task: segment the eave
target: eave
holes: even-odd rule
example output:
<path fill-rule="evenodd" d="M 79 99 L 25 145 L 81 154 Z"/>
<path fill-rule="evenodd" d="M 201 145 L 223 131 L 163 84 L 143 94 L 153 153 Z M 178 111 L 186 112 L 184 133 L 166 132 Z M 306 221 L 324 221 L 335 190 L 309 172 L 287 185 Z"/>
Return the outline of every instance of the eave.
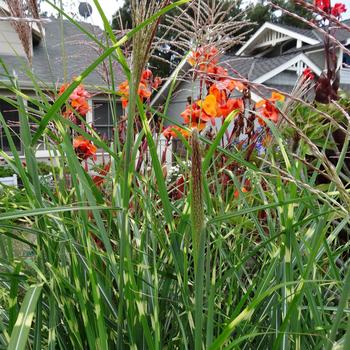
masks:
<path fill-rule="evenodd" d="M 248 48 L 252 47 L 256 47 L 256 43 L 259 38 L 267 31 L 271 30 L 282 35 L 282 38 L 276 38 L 275 41 L 276 44 L 287 40 L 292 39 L 298 40 L 305 43 L 309 45 L 315 45 L 320 43 L 320 41 L 299 33 L 294 32 L 291 30 L 274 24 L 267 22 L 237 51 L 236 55 L 242 56 L 246 52 Z"/>

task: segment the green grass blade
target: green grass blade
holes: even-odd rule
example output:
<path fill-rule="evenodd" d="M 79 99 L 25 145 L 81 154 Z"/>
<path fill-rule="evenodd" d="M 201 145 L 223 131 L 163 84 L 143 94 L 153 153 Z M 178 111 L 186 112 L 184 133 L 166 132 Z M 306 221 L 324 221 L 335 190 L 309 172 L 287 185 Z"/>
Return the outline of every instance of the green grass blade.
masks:
<path fill-rule="evenodd" d="M 8 350 L 24 350 L 26 349 L 29 333 L 34 315 L 39 297 L 40 297 L 43 286 L 42 284 L 38 284 L 40 285 L 35 285 L 29 288 L 22 303 L 15 326 L 11 335 Z"/>

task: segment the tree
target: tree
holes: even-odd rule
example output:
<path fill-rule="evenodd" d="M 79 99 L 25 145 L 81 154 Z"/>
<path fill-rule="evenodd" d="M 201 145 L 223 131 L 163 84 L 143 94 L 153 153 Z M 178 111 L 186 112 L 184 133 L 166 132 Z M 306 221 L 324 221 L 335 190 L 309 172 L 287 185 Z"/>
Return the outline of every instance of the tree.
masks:
<path fill-rule="evenodd" d="M 132 26 L 131 4 L 131 0 L 124 0 L 124 4 L 123 5 L 117 12 L 113 17 L 112 24 L 113 29 L 117 30 L 130 29 Z"/>
<path fill-rule="evenodd" d="M 261 27 L 267 21 L 279 24 L 284 24 L 303 28 L 307 28 L 307 26 L 304 22 L 300 21 L 293 17 L 285 13 L 277 11 L 272 7 L 267 5 L 267 1 L 263 0 L 256 4 L 250 3 L 251 9 L 247 11 L 247 19 L 256 24 L 257 28 Z M 308 10 L 297 4 L 294 1 L 278 0 L 273 1 L 278 5 L 292 13 L 296 14 L 306 19 L 312 19 L 312 13 Z"/>
<path fill-rule="evenodd" d="M 278 1 L 280 2 L 280 6 L 292 13 L 296 14 L 305 19 L 309 20 L 313 17 L 313 13 L 300 5 L 297 4 L 293 1 Z M 309 28 L 307 24 L 287 14 L 284 13 L 283 12 L 281 16 L 277 18 L 277 23 L 289 25 L 298 27 L 303 28 Z"/>

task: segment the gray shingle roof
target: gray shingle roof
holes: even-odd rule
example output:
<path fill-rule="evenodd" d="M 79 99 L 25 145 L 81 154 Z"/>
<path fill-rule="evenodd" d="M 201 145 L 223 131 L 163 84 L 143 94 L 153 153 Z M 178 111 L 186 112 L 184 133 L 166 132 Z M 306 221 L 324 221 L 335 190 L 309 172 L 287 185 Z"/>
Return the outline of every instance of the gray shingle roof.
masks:
<path fill-rule="evenodd" d="M 318 40 L 321 42 L 323 41 L 323 34 L 314 29 L 305 29 L 292 26 L 283 24 L 275 24 L 278 26 L 292 31 L 299 34 L 304 35 L 310 38 Z M 350 31 L 346 31 L 348 30 L 341 28 L 336 30 L 334 36 L 335 34 L 336 39 L 340 41 L 344 41 L 348 39 L 350 39 Z M 342 24 L 347 25 L 345 26 L 350 26 L 350 19 L 342 21 Z"/>
<path fill-rule="evenodd" d="M 290 30 L 294 32 L 308 37 L 315 40 L 320 40 L 320 38 L 314 30 L 310 29 L 306 29 L 292 26 L 283 24 L 276 24 L 277 26 Z"/>
<path fill-rule="evenodd" d="M 223 58 L 222 62 L 224 66 L 229 69 L 230 74 L 236 71 L 241 75 L 248 79 L 248 80 L 253 81 L 276 68 L 280 66 L 290 60 L 298 54 L 293 53 L 270 58 L 262 57 L 249 57 L 231 56 L 227 55 Z"/>
<path fill-rule="evenodd" d="M 81 73 L 92 63 L 98 58 L 101 53 L 98 48 L 98 45 L 91 40 L 87 35 L 83 33 L 74 25 L 70 22 L 65 20 L 63 21 L 51 18 L 51 22 L 45 25 L 45 40 L 33 47 L 33 62 L 32 69 L 37 83 L 42 83 L 51 87 L 64 82 L 68 82 Z M 28 63 L 26 59 L 13 56 L 1 56 L 11 74 L 15 70 L 19 80 L 24 86 L 33 86 L 30 77 L 26 72 L 29 68 Z M 94 87 L 107 85 L 102 76 L 102 66 L 100 65 L 97 69 L 88 76 L 84 82 L 84 84 Z M 100 28 L 86 23 L 80 23 L 87 31 L 96 36 L 101 36 L 102 32 Z M 116 64 L 114 73 L 116 85 L 125 79 L 120 66 Z M 0 79 L 4 79 L 2 69 L 0 66 Z"/>
<path fill-rule="evenodd" d="M 350 39 L 350 31 L 349 31 L 345 29 L 341 28 L 342 29 L 338 29 L 335 34 L 336 39 L 338 39 L 340 41 L 344 41 L 348 39 Z M 350 27 L 350 19 L 346 20 L 341 23 L 347 26 Z"/>

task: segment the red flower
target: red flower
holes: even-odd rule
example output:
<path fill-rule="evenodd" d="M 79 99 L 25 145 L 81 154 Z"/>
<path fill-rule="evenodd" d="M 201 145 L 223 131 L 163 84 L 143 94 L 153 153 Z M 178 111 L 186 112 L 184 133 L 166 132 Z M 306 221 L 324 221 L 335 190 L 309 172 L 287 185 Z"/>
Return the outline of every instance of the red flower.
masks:
<path fill-rule="evenodd" d="M 329 12 L 331 8 L 331 1 L 329 0 L 315 0 L 314 3 L 315 7 L 316 7 L 320 10 L 324 11 L 325 12 Z"/>
<path fill-rule="evenodd" d="M 310 68 L 306 68 L 303 72 L 303 76 L 304 80 L 314 80 L 315 76 L 311 69 Z"/>
<path fill-rule="evenodd" d="M 341 3 L 336 3 L 332 9 L 331 12 L 332 15 L 336 17 L 340 17 L 343 12 L 344 14 L 347 10 L 345 5 Z"/>
<path fill-rule="evenodd" d="M 78 158 L 84 160 L 94 156 L 95 159 L 97 149 L 95 145 L 90 141 L 86 139 L 82 136 L 78 136 L 74 139 L 73 144 L 73 146 L 78 157 Z"/>
<path fill-rule="evenodd" d="M 279 113 L 278 109 L 270 102 L 268 100 L 265 106 L 262 111 L 262 115 L 266 118 L 269 119 L 277 124 Z"/>
<path fill-rule="evenodd" d="M 153 89 L 158 89 L 162 82 L 162 79 L 160 77 L 156 77 L 154 80 L 152 85 Z"/>
<path fill-rule="evenodd" d="M 150 80 L 153 76 L 153 74 L 151 70 L 149 69 L 145 69 L 147 70 L 144 70 L 142 74 L 141 79 L 142 82 Z"/>

